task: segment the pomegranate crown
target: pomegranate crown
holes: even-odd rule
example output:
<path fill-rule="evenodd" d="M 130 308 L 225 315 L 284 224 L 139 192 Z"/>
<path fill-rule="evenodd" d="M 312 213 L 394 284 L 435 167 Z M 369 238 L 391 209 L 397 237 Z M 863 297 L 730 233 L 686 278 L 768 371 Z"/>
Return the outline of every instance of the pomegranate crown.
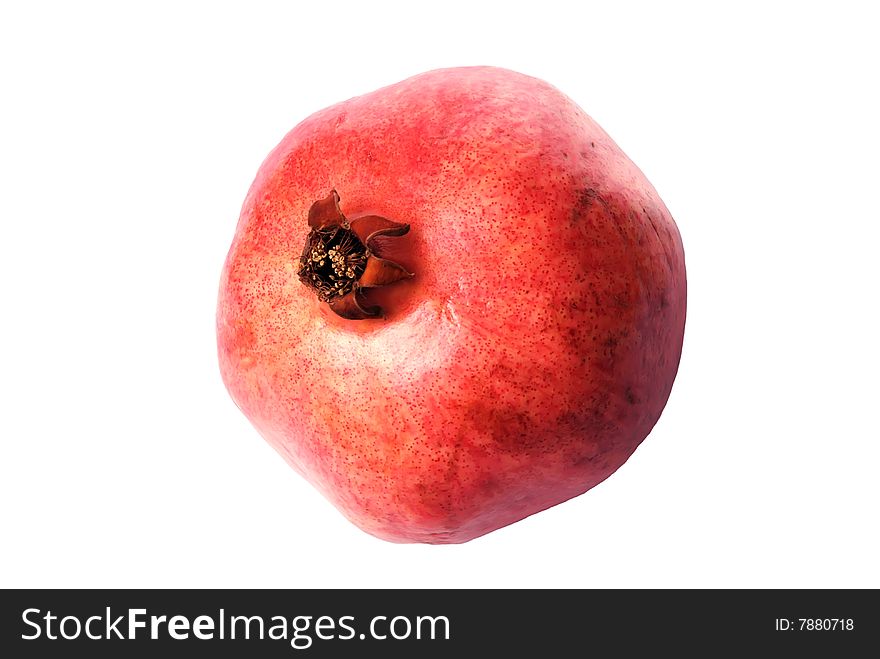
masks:
<path fill-rule="evenodd" d="M 411 227 L 377 215 L 365 215 L 349 221 L 341 211 L 339 194 L 334 188 L 328 196 L 313 203 L 308 214 L 309 233 L 301 256 L 298 273 L 299 279 L 338 315 L 344 318 L 354 320 L 379 317 L 383 311 L 380 306 L 368 304 L 365 290 L 391 284 L 415 276 L 400 265 L 377 254 L 376 238 L 380 236 L 400 237 L 406 234 Z"/>

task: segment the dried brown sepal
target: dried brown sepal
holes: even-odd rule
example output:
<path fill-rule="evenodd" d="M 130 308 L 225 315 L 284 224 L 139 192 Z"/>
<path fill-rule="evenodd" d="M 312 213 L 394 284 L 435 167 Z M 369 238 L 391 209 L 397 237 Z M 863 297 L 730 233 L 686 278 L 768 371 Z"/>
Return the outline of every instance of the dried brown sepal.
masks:
<path fill-rule="evenodd" d="M 308 223 L 311 228 L 302 253 L 298 273 L 300 280 L 314 291 L 320 300 L 327 303 L 337 315 L 352 320 L 376 317 L 381 314 L 381 307 L 367 303 L 362 290 L 386 285 L 415 276 L 400 265 L 377 255 L 374 239 L 380 236 L 401 236 L 409 232 L 409 225 L 398 223 L 376 215 L 364 216 L 349 222 L 339 207 L 340 197 L 334 188 L 326 198 L 316 201 L 309 210 Z"/>
<path fill-rule="evenodd" d="M 342 225 L 346 220 L 339 207 L 340 197 L 334 188 L 326 198 L 314 202 L 310 208 L 308 215 L 308 223 L 310 227 L 318 229 L 335 225 Z"/>
<path fill-rule="evenodd" d="M 372 239 L 379 236 L 401 236 L 406 234 L 409 230 L 409 225 L 395 222 L 383 217 L 374 215 L 362 216 L 350 222 L 350 228 L 364 244 L 369 245 Z"/>
<path fill-rule="evenodd" d="M 355 320 L 378 317 L 381 313 L 381 308 L 378 306 L 365 304 L 362 294 L 358 291 L 353 291 L 352 293 L 328 302 L 331 309 L 338 315 L 346 319 Z"/>
<path fill-rule="evenodd" d="M 360 288 L 369 288 L 387 285 L 403 279 L 413 278 L 413 274 L 408 271 L 398 264 L 392 261 L 372 255 L 367 260 L 364 271 L 358 282 Z"/>

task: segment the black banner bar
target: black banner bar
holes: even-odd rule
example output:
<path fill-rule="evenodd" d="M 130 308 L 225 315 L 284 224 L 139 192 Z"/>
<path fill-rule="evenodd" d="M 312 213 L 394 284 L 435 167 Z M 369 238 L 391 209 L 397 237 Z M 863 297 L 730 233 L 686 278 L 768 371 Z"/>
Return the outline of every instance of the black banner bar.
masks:
<path fill-rule="evenodd" d="M 386 657 L 438 657 L 485 650 L 517 656 L 588 656 L 600 650 L 618 656 L 634 656 L 645 649 L 674 656 L 714 656 L 718 650 L 748 652 L 760 656 L 792 656 L 809 651 L 836 657 L 860 656 L 859 652 L 880 647 L 880 601 L 877 590 L 8 590 L 0 592 L 0 650 L 5 657 L 128 656 L 194 657 L 228 652 L 249 657 L 338 657 L 380 654 Z"/>

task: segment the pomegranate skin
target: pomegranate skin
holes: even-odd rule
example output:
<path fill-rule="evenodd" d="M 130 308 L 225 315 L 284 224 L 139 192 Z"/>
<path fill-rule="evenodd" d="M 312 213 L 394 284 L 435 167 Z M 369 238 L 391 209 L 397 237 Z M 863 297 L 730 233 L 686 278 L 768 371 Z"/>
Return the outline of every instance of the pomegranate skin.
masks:
<path fill-rule="evenodd" d="M 619 468 L 654 427 L 669 397 L 681 354 L 686 312 L 686 277 L 682 242 L 674 220 L 652 186 L 609 136 L 572 101 L 544 81 L 496 67 L 470 67 L 432 71 L 319 111 L 297 125 L 267 157 L 248 193 L 222 274 L 217 317 L 220 372 L 232 398 L 264 438 L 351 521 L 373 535 L 394 542 L 463 543 L 588 491 Z M 384 318 L 353 321 L 338 317 L 296 277 L 310 205 L 337 189 L 342 211 L 348 219 L 374 213 L 411 226 L 410 234 L 382 242 L 383 250 L 416 276 L 369 293 L 384 309 Z"/>

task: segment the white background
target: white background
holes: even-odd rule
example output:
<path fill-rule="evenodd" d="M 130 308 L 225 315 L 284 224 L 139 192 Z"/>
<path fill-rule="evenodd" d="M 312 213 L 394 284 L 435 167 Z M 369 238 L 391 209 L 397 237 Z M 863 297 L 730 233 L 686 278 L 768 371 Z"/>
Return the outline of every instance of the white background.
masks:
<path fill-rule="evenodd" d="M 344 3 L 328 3 L 15 3 L 0 9 L 0 437 L 0 587 L 22 587 L 880 587 L 878 376 L 877 336 L 880 152 L 876 24 L 862 3 L 759 3 L 742 5 L 549 2 Z M 541 77 L 570 95 L 605 128 L 654 183 L 679 224 L 687 253 L 689 308 L 684 355 L 668 407 L 651 436 L 617 474 L 584 496 L 459 547 L 395 545 L 372 538 L 349 523 L 263 442 L 229 398 L 218 375 L 213 320 L 219 274 L 247 188 L 264 156 L 293 125 L 320 108 L 432 68 L 491 63 Z"/>

